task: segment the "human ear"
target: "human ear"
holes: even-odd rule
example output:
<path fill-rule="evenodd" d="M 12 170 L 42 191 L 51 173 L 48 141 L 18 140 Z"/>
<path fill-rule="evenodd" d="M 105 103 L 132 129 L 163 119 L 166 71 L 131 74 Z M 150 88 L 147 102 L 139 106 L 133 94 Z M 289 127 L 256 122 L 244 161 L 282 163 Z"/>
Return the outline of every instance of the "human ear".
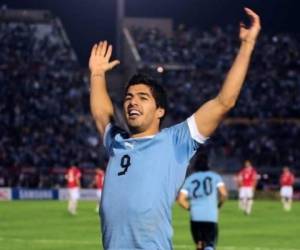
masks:
<path fill-rule="evenodd" d="M 157 111 L 157 116 L 160 120 L 165 114 L 165 109 L 162 108 L 158 108 Z"/>

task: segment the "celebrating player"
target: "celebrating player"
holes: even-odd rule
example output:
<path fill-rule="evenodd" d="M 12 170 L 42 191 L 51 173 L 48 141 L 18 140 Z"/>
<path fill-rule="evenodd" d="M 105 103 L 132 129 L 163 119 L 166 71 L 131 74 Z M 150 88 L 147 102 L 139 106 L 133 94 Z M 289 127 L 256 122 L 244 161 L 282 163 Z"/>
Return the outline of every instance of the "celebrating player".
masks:
<path fill-rule="evenodd" d="M 68 210 L 70 214 L 75 215 L 77 212 L 77 208 L 78 200 L 80 197 L 80 183 L 81 173 L 79 169 L 75 166 L 70 166 L 65 176 L 65 178 L 67 181 L 67 185 L 69 193 Z"/>
<path fill-rule="evenodd" d="M 290 211 L 292 206 L 293 192 L 293 185 L 295 181 L 295 178 L 293 174 L 287 166 L 285 166 L 280 177 L 280 183 L 281 187 L 280 192 L 281 200 L 285 211 Z"/>
<path fill-rule="evenodd" d="M 89 62 L 91 85 L 91 92 L 90 99 L 91 111 L 109 157 L 100 210 L 103 238 L 103 245 L 105 249 L 162 249 L 167 250 L 172 248 L 171 208 L 177 193 L 183 181 L 188 163 L 200 144 L 204 142 L 214 131 L 229 110 L 234 107 L 243 84 L 260 27 L 259 17 L 251 10 L 246 8 L 246 13 L 251 20 L 251 25 L 248 29 L 241 23 L 240 32 L 241 47 L 218 95 L 203 105 L 190 117 L 184 122 L 160 131 L 160 124 L 167 111 L 166 95 L 162 87 L 153 80 L 142 75 L 133 76 L 126 87 L 123 104 L 123 109 L 127 124 L 129 128 L 129 133 L 115 126 L 113 122 L 114 113 L 112 103 L 107 91 L 105 76 L 107 72 L 120 63 L 116 60 L 110 62 L 113 47 L 105 41 L 93 46 Z"/>
<path fill-rule="evenodd" d="M 244 167 L 238 174 L 237 181 L 238 179 L 239 191 L 239 207 L 244 211 L 247 216 L 251 213 L 253 204 L 253 200 L 254 192 L 256 187 L 258 176 L 256 171 L 249 160 L 246 160 L 245 163 Z"/>
<path fill-rule="evenodd" d="M 227 197 L 227 190 L 223 181 L 220 175 L 214 172 L 209 170 L 207 159 L 207 154 L 198 153 L 196 156 L 195 166 L 196 172 L 189 176 L 185 181 L 178 196 L 178 203 L 184 208 L 190 211 L 191 227 L 191 231 L 197 250 L 215 250 L 218 236 L 218 207 L 220 208 Z"/>

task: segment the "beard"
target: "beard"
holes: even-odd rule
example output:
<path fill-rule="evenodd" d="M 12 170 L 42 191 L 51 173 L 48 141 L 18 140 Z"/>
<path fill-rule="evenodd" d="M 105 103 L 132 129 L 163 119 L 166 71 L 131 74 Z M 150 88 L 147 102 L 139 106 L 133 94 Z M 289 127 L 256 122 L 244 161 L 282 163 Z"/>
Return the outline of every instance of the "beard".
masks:
<path fill-rule="evenodd" d="M 142 123 L 138 118 L 134 119 L 130 119 L 129 117 L 126 117 L 126 122 L 128 127 L 130 131 L 134 133 L 137 132 L 141 132 L 143 131 L 142 126 L 143 128 Z"/>

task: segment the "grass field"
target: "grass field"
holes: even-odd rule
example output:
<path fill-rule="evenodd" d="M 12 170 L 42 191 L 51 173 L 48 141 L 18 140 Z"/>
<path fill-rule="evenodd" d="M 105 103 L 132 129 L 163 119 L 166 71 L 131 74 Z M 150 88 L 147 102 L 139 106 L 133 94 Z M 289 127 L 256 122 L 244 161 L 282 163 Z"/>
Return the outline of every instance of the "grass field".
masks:
<path fill-rule="evenodd" d="M 0 202 L 0 250 L 7 250 L 96 250 L 103 249 L 100 247 L 99 224 L 99 220 L 97 215 L 94 211 L 95 207 L 93 202 L 81 202 L 79 206 L 79 212 L 77 216 L 70 216 L 66 211 L 66 202 L 50 201 L 15 201 L 13 202 Z M 220 223 L 220 235 L 219 239 L 218 250 L 300 250 L 300 203 L 294 203 L 293 210 L 289 213 L 283 212 L 280 203 L 275 201 L 257 201 L 254 205 L 254 210 L 252 216 L 245 216 L 238 210 L 236 202 L 230 201 L 222 208 Z M 176 205 L 174 209 L 173 221 L 175 233 L 174 238 L 174 248 L 180 250 L 193 250 L 194 248 L 190 235 L 189 229 L 188 214 Z"/>

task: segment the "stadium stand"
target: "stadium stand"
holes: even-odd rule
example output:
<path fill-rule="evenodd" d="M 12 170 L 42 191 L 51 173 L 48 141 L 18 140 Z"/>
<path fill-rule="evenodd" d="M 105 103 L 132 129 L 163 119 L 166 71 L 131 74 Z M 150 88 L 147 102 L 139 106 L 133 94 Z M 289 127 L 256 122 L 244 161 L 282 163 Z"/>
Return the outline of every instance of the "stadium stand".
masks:
<path fill-rule="evenodd" d="M 0 81 L 2 85 L 0 92 L 3 99 L 0 105 L 0 129 L 2 133 L 0 140 L 0 186 L 43 187 L 64 187 L 64 169 L 73 163 L 79 165 L 86 174 L 82 187 L 88 187 L 92 173 L 89 167 L 101 165 L 104 159 L 104 151 L 90 116 L 89 105 L 88 80 L 87 74 L 80 68 L 75 54 L 59 19 L 47 11 L 19 11 L 1 10 L 0 27 Z M 214 147 L 214 165 L 227 172 L 235 172 L 245 158 L 251 158 L 259 170 L 274 174 L 274 165 L 278 176 L 281 167 L 285 164 L 296 167 L 300 160 L 300 142 L 296 139 L 300 131 L 300 73 L 299 36 L 290 34 L 263 34 L 258 43 L 246 83 L 236 108 L 231 112 L 212 140 Z M 129 61 L 124 58 L 125 67 L 131 67 L 136 59 L 142 70 L 148 71 L 155 75 L 168 91 L 170 116 L 166 121 L 166 125 L 181 121 L 191 114 L 199 105 L 216 94 L 238 46 L 236 31 L 230 26 L 224 29 L 218 27 L 205 31 L 194 29 L 188 29 L 181 25 L 174 31 L 165 33 L 161 29 L 134 27 L 125 30 L 125 40 L 132 39 L 129 43 L 135 55 Z M 111 93 L 114 99 L 120 96 L 120 83 L 118 92 Z M 129 59 L 128 46 L 126 55 Z M 160 72 L 155 71 L 160 67 Z M 118 116 L 122 119 L 117 109 Z"/>
<path fill-rule="evenodd" d="M 284 165 L 297 166 L 300 159 L 299 141 L 294 139 L 300 132 L 300 94 L 299 81 L 300 57 L 299 36 L 290 34 L 263 34 L 260 38 L 255 52 L 247 79 L 240 98 L 236 107 L 229 115 L 226 121 L 221 127 L 213 138 L 214 147 L 218 152 L 218 158 L 222 154 L 224 159 L 235 158 L 240 160 L 234 162 L 230 161 L 216 161 L 217 165 L 222 166 L 226 165 L 226 171 L 235 171 L 239 168 L 242 160 L 249 157 L 260 167 L 270 169 Z M 170 99 L 170 112 L 173 122 L 181 121 L 188 116 L 202 103 L 215 95 L 233 59 L 238 43 L 237 31 L 230 26 L 223 29 L 216 27 L 207 31 L 201 31 L 194 29 L 188 29 L 181 25 L 174 32 L 172 37 L 168 36 L 159 28 L 130 27 L 130 31 L 142 60 L 150 65 L 160 65 L 164 69 L 164 64 L 177 64 L 179 69 L 183 66 L 193 64 L 194 68 L 179 70 L 164 70 L 156 74 L 168 91 Z"/>
<path fill-rule="evenodd" d="M 43 15 L 39 12 L 26 11 L 25 16 L 23 11 L 14 11 L 0 20 L 0 47 L 1 51 L 0 60 L 0 77 L 1 87 L 0 92 L 2 97 L 0 118 L 1 122 L 0 129 L 2 135 L 0 139 L 0 167 L 3 178 L 2 185 L 30 187 L 64 185 L 62 180 L 48 176 L 52 168 L 60 167 L 65 168 L 72 164 L 77 164 L 84 168 L 93 167 L 103 159 L 103 153 L 99 144 L 99 139 L 89 113 L 88 80 L 78 64 L 76 56 L 69 43 L 59 20 L 49 14 Z"/>

